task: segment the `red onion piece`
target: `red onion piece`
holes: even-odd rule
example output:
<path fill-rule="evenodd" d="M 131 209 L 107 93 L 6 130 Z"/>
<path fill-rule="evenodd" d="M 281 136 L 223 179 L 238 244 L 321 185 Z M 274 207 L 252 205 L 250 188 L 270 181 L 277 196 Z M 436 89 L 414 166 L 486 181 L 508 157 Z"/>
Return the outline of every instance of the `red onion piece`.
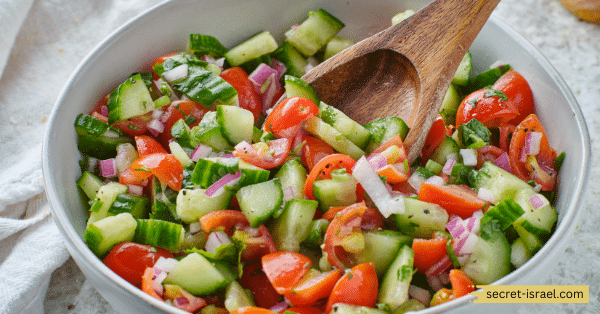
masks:
<path fill-rule="evenodd" d="M 235 150 L 240 150 L 244 152 L 246 154 L 251 155 L 256 153 L 256 149 L 249 143 L 247 141 L 243 141 L 234 146 Z"/>
<path fill-rule="evenodd" d="M 273 79 L 277 78 L 278 73 L 277 72 L 277 71 L 266 64 L 262 63 L 258 65 L 258 66 L 253 72 L 249 74 L 248 79 L 251 81 L 256 85 L 262 88 L 265 83 L 273 77 Z"/>
<path fill-rule="evenodd" d="M 192 161 L 196 162 L 201 158 L 207 158 L 212 151 L 212 147 L 203 144 L 199 144 L 193 151 L 190 157 Z"/>
<path fill-rule="evenodd" d="M 286 310 L 288 307 L 289 306 L 286 300 L 275 305 L 268 309 L 271 311 L 275 313 L 280 313 Z"/>
<path fill-rule="evenodd" d="M 164 113 L 164 111 L 160 109 L 154 109 L 152 112 L 152 118 L 155 119 L 160 119 L 161 117 Z"/>
<path fill-rule="evenodd" d="M 116 177 L 117 175 L 117 169 L 114 157 L 109 159 L 103 160 L 100 161 L 101 172 L 103 177 L 108 178 Z"/>
<path fill-rule="evenodd" d="M 144 195 L 143 194 L 143 186 L 138 185 L 128 184 L 128 193 L 140 196 Z"/>
<path fill-rule="evenodd" d="M 287 70 L 287 69 L 283 63 L 277 60 L 273 59 L 271 59 L 271 67 L 276 71 L 278 80 L 281 79 Z"/>
<path fill-rule="evenodd" d="M 266 111 L 272 107 L 276 103 L 277 99 L 275 99 L 278 91 L 281 87 L 279 82 L 276 78 L 276 73 L 273 73 L 269 79 L 267 84 L 268 84 L 265 90 L 262 94 L 263 101 L 262 108 L 262 112 L 266 114 Z"/>
<path fill-rule="evenodd" d="M 451 261 L 450 260 L 446 254 L 445 256 L 428 269 L 425 274 L 427 277 L 434 276 L 438 276 L 442 273 L 452 268 L 453 266 Z"/>
<path fill-rule="evenodd" d="M 454 243 L 453 247 L 456 252 L 457 255 L 470 255 L 473 251 L 479 240 L 479 237 L 473 233 L 469 233 L 466 237 L 462 238 Z"/>
<path fill-rule="evenodd" d="M 152 119 L 148 122 L 147 126 L 148 130 L 155 136 L 159 135 L 160 134 L 164 131 L 164 124 L 158 119 Z"/>
<path fill-rule="evenodd" d="M 217 196 L 221 194 L 225 191 L 225 186 L 230 187 L 236 185 L 239 181 L 241 177 L 241 172 L 236 172 L 238 173 L 232 174 L 228 173 L 216 182 L 210 186 L 206 189 L 205 193 L 208 197 Z"/>
<path fill-rule="evenodd" d="M 224 58 L 215 59 L 215 58 L 209 55 L 204 55 L 201 59 L 204 61 L 217 66 L 221 69 L 223 69 L 224 65 Z"/>
<path fill-rule="evenodd" d="M 540 132 L 528 132 L 526 135 L 524 148 L 525 150 L 525 154 L 528 155 L 537 155 L 540 151 L 541 137 L 542 139 L 543 134 Z"/>
<path fill-rule="evenodd" d="M 100 112 L 102 116 L 108 117 L 109 113 L 107 106 L 101 106 L 100 108 Z"/>
<path fill-rule="evenodd" d="M 443 288 L 444 288 L 444 286 L 441 281 L 439 277 L 440 276 L 432 276 L 430 277 L 426 277 L 427 282 L 428 282 L 431 289 L 437 292 L 439 290 Z"/>
<path fill-rule="evenodd" d="M 530 205 L 531 204 L 536 210 L 545 206 L 549 205 L 549 201 L 546 198 L 539 194 L 536 194 L 529 198 Z"/>
<path fill-rule="evenodd" d="M 381 154 L 375 153 L 368 156 L 367 159 L 374 170 L 377 171 L 381 168 L 385 167 L 387 164 L 387 158 Z"/>
<path fill-rule="evenodd" d="M 421 185 L 426 179 L 417 173 L 415 171 L 408 180 L 409 185 L 414 188 L 417 193 L 418 193 L 419 190 Z"/>
<path fill-rule="evenodd" d="M 260 236 L 260 232 L 259 228 L 253 228 L 248 226 L 244 228 L 243 227 L 243 231 L 247 232 L 250 236 L 255 237 L 256 237 Z"/>
<path fill-rule="evenodd" d="M 411 285 L 410 284 L 408 291 L 409 296 L 417 300 L 426 306 L 429 306 L 431 300 L 431 296 L 428 290 L 426 290 L 417 286 Z"/>
<path fill-rule="evenodd" d="M 283 199 L 284 201 L 288 201 L 292 199 L 298 195 L 298 191 L 292 186 L 289 186 L 284 189 L 283 190 Z"/>
<path fill-rule="evenodd" d="M 459 217 L 455 217 L 457 218 L 452 219 L 446 224 L 446 228 L 453 238 L 457 238 L 461 237 L 464 233 L 469 232 L 466 227 L 463 223 L 463 220 Z"/>
<path fill-rule="evenodd" d="M 170 70 L 163 73 L 162 72 L 162 77 L 163 77 L 165 81 L 170 82 L 176 81 L 180 79 L 182 79 L 188 76 L 189 72 L 188 71 L 188 65 L 186 64 L 182 64 Z"/>
<path fill-rule="evenodd" d="M 189 230 L 190 234 L 194 235 L 195 234 L 203 230 L 202 229 L 200 222 L 191 222 L 189 226 Z"/>
<path fill-rule="evenodd" d="M 295 29 L 296 29 L 300 26 L 298 24 L 294 24 L 289 30 L 284 33 L 284 34 L 285 37 L 289 37 Z"/>
<path fill-rule="evenodd" d="M 208 237 L 205 248 L 207 252 L 209 252 L 214 254 L 215 253 L 217 248 L 224 244 L 228 244 L 232 242 L 231 241 L 227 235 L 227 234 L 221 231 L 214 231 L 216 232 L 211 232 Z"/>
<path fill-rule="evenodd" d="M 453 168 L 456 162 L 456 160 L 454 159 L 447 159 L 447 160 L 443 167 L 442 172 L 447 175 L 450 175 Z"/>
<path fill-rule="evenodd" d="M 162 281 L 167 277 L 167 273 L 165 272 L 161 272 L 160 274 L 156 275 L 155 274 L 156 278 L 155 279 L 151 281 L 153 289 L 154 289 L 156 293 L 160 296 L 162 296 L 164 292 L 164 288 L 162 284 Z"/>
<path fill-rule="evenodd" d="M 493 163 L 503 169 L 507 171 L 512 173 L 512 171 L 509 158 L 508 155 L 509 154 L 505 152 L 501 155 L 496 159 L 495 159 Z"/>
<path fill-rule="evenodd" d="M 441 283 L 444 285 L 450 284 L 449 272 L 445 272 L 441 274 L 436 278 L 439 278 Z"/>

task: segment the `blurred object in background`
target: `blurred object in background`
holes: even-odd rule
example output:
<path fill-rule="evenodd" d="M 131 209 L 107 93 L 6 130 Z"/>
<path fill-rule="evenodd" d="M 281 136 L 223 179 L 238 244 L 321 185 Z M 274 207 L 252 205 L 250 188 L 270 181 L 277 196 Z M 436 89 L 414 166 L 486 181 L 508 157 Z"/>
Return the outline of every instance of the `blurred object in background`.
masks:
<path fill-rule="evenodd" d="M 600 0 L 559 0 L 563 5 L 576 16 L 581 19 L 585 21 L 597 24 L 600 24 Z"/>

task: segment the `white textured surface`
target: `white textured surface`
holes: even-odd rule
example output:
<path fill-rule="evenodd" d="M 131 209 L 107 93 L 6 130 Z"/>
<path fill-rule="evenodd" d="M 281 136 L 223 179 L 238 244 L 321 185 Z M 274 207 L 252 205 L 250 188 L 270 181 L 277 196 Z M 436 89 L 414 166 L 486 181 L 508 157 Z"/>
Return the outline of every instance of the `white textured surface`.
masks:
<path fill-rule="evenodd" d="M 18 33 L 5 70 L 0 80 L 0 177 L 3 187 L 39 179 L 40 173 L 30 167 L 25 181 L 14 170 L 14 164 L 33 152 L 39 156 L 39 150 L 20 144 L 24 141 L 40 143 L 44 128 L 44 117 L 48 115 L 62 86 L 79 61 L 100 41 L 113 30 L 143 10 L 159 2 L 158 0 L 71 1 L 63 0 L 18 1 L 25 11 L 28 6 L 23 3 L 34 3 Z M 561 74 L 577 98 L 586 117 L 592 141 L 593 154 L 590 183 L 585 192 L 582 218 L 569 246 L 554 269 L 549 269 L 545 284 L 590 285 L 590 304 L 524 305 L 518 313 L 600 313 L 600 244 L 597 224 L 600 219 L 600 212 L 597 208 L 600 198 L 597 177 L 600 171 L 600 152 L 597 146 L 600 130 L 600 26 L 578 21 L 555 0 L 503 0 L 495 13 L 540 49 Z M 113 309 L 89 285 L 73 261 L 69 261 L 53 273 L 44 303 L 45 313 L 114 313 Z M 46 226 L 45 212 L 35 199 L 23 203 L 18 195 L 5 204 L 16 204 L 1 209 L 0 214 L 14 213 L 14 219 L 33 213 L 31 223 Z M 4 241 L 14 241 L 29 234 L 22 232 L 7 237 Z M 33 183 L 31 193 L 41 193 L 40 185 Z M 4 252 L 0 246 L 0 262 L 4 261 Z M 22 105 L 14 106 L 17 97 Z M 14 6 L 1 7 L 10 11 Z M 12 2 L 0 0 L 0 4 Z M 4 61 L 0 54 L 0 66 Z"/>

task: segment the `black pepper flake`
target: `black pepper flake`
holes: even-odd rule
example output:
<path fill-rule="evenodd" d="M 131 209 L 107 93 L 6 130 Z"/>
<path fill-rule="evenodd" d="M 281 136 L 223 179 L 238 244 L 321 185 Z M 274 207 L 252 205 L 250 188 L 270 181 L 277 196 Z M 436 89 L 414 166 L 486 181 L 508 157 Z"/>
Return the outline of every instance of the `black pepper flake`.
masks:
<path fill-rule="evenodd" d="M 187 193 L 186 192 L 188 191 L 184 190 L 183 189 L 182 193 L 185 197 Z"/>
<path fill-rule="evenodd" d="M 415 215 L 410 215 L 409 214 L 408 219 L 412 219 L 414 216 Z"/>
<path fill-rule="evenodd" d="M 424 209 L 423 212 L 426 214 L 430 214 L 430 211 L 428 209 Z"/>

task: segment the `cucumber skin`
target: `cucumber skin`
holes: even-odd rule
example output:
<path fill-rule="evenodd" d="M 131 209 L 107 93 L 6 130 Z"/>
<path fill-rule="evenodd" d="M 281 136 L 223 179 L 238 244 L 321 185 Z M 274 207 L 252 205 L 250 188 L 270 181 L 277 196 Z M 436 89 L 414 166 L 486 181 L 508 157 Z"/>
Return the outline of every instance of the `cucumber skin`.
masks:
<path fill-rule="evenodd" d="M 79 114 L 75 120 L 74 124 L 75 130 L 78 136 L 77 143 L 78 150 L 85 155 L 87 155 L 101 160 L 105 159 L 114 158 L 117 154 L 116 148 L 119 144 L 126 143 L 134 143 L 133 139 L 117 128 L 111 126 L 87 114 Z M 103 135 L 109 130 L 116 132 L 119 136 L 116 138 L 109 137 Z"/>
<path fill-rule="evenodd" d="M 229 143 L 234 146 L 243 141 L 250 143 L 252 142 L 253 129 L 254 123 L 254 117 L 251 111 L 237 106 L 221 105 L 217 105 L 217 121 L 221 129 L 222 133 Z"/>
<path fill-rule="evenodd" d="M 414 270 L 413 266 L 414 260 L 414 251 L 405 244 L 398 252 L 391 265 L 385 275 L 381 284 L 378 296 L 378 303 L 384 303 L 389 305 L 392 310 L 398 307 L 408 299 L 408 291 Z M 405 272 L 410 268 L 410 275 Z M 407 274 L 406 278 L 403 277 Z"/>
<path fill-rule="evenodd" d="M 478 171 L 477 176 L 473 185 L 474 189 L 485 188 L 491 191 L 494 196 L 496 203 L 508 198 L 513 198 L 517 191 L 524 189 L 531 189 L 531 186 L 516 176 L 490 162 L 485 162 L 481 169 Z"/>
<path fill-rule="evenodd" d="M 474 250 L 466 264 L 462 267 L 462 271 L 470 277 L 475 284 L 486 285 L 491 283 L 507 275 L 511 270 L 511 247 L 504 235 L 500 231 L 496 229 L 490 239 L 485 239 L 481 236 Z"/>
<path fill-rule="evenodd" d="M 298 158 L 287 160 L 280 169 L 274 176 L 280 180 L 282 186 L 282 190 L 289 188 L 291 188 L 298 192 L 294 198 L 301 199 L 299 198 L 304 198 L 303 190 L 306 179 L 307 173 L 306 169 L 301 163 Z"/>
<path fill-rule="evenodd" d="M 167 221 L 150 219 L 137 219 L 137 228 L 135 229 L 134 242 L 163 248 L 172 252 L 178 252 L 181 248 L 185 233 L 183 225 Z"/>
<path fill-rule="evenodd" d="M 91 224 L 86 229 L 84 235 L 84 239 L 91 251 L 97 256 L 101 258 L 107 254 L 113 246 L 119 243 L 124 242 L 132 241 L 134 237 L 137 224 L 137 222 L 131 214 L 127 213 L 123 213 L 118 215 L 107 217 Z"/>
<path fill-rule="evenodd" d="M 112 124 L 116 122 L 145 114 L 155 109 L 155 106 L 150 93 L 141 76 L 139 73 L 133 75 L 111 92 L 109 99 L 106 105 L 109 113 L 108 118 L 108 124 Z"/>

